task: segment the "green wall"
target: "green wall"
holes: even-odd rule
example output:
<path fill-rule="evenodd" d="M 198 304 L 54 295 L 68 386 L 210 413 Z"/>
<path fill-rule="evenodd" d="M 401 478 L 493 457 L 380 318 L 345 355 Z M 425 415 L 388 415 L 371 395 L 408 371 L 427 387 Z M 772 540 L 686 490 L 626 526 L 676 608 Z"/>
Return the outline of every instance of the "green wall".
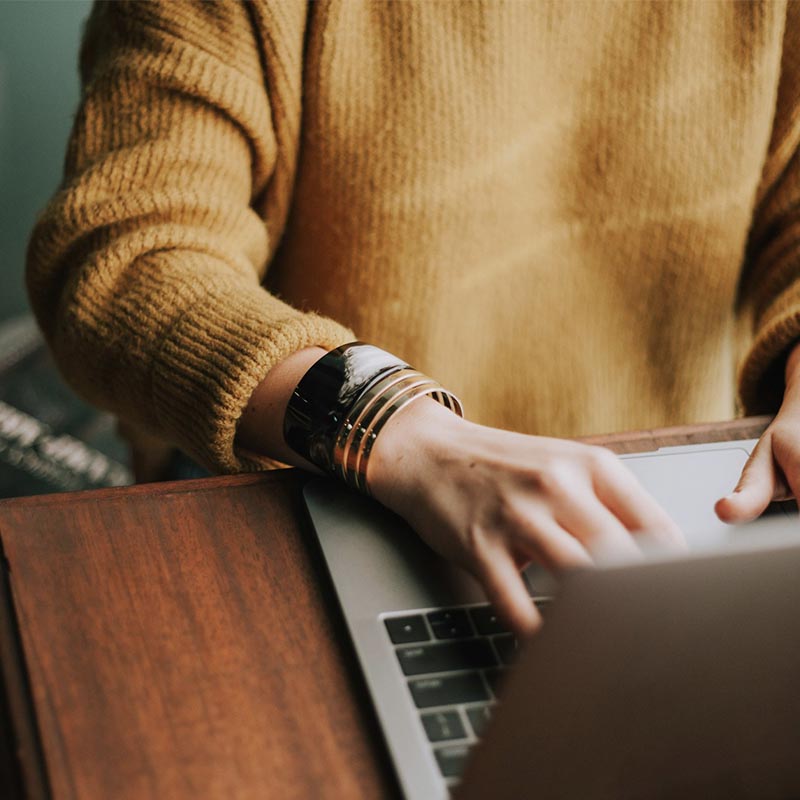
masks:
<path fill-rule="evenodd" d="M 56 188 L 60 179 L 65 146 L 79 94 L 77 55 L 82 27 L 91 5 L 87 0 L 0 0 L 0 320 L 25 311 L 27 303 L 23 286 L 23 268 L 26 243 L 36 215 Z"/>

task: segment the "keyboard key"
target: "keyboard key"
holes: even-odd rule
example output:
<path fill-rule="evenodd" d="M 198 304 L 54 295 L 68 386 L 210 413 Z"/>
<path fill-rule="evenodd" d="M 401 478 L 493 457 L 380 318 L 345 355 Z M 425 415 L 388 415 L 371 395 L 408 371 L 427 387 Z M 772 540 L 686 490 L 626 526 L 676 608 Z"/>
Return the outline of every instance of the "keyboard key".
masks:
<path fill-rule="evenodd" d="M 502 663 L 506 665 L 511 664 L 517 656 L 518 645 L 516 639 L 512 634 L 504 634 L 492 638 L 493 643 Z"/>
<path fill-rule="evenodd" d="M 471 670 L 494 666 L 498 663 L 488 641 L 478 639 L 466 640 L 398 648 L 396 653 L 404 674 L 409 676 L 430 673 L 464 670 Z"/>
<path fill-rule="evenodd" d="M 491 716 L 491 705 L 469 707 L 465 710 L 471 727 L 476 737 L 480 738 L 485 727 Z"/>
<path fill-rule="evenodd" d="M 442 639 L 463 638 L 473 636 L 473 631 L 468 619 L 466 611 L 459 609 L 445 609 L 428 613 L 427 617 L 436 639 Z"/>
<path fill-rule="evenodd" d="M 506 670 L 501 668 L 493 668 L 485 671 L 484 675 L 491 689 L 493 694 L 497 697 L 506 675 Z"/>
<path fill-rule="evenodd" d="M 442 776 L 446 778 L 460 777 L 463 772 L 470 750 L 469 746 L 465 744 L 460 746 L 441 748 L 434 751 Z"/>
<path fill-rule="evenodd" d="M 478 634 L 485 635 L 508 633 L 509 629 L 500 621 L 493 607 L 487 606 L 476 607 L 469 609 L 469 614 L 476 629 Z"/>
<path fill-rule="evenodd" d="M 436 742 L 455 739 L 466 738 L 467 735 L 465 727 L 457 711 L 441 711 L 421 715 L 421 719 L 427 735 L 430 742 Z"/>
<path fill-rule="evenodd" d="M 464 673 L 455 675 L 421 679 L 409 681 L 409 688 L 417 708 L 426 708 L 484 701 L 489 699 L 488 693 L 478 673 Z"/>
<path fill-rule="evenodd" d="M 422 615 L 416 615 L 401 617 L 385 618 L 384 622 L 392 642 L 396 644 L 402 644 L 416 642 L 427 641 L 431 638 Z"/>

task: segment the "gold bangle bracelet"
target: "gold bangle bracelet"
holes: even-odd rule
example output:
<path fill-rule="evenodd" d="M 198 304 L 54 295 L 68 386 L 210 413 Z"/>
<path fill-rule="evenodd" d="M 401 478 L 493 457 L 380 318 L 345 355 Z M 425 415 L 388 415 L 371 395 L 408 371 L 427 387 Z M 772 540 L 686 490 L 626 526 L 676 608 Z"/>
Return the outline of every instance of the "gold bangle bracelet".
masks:
<path fill-rule="evenodd" d="M 340 426 L 334 440 L 332 459 L 335 466 L 335 472 L 341 479 L 346 480 L 347 464 L 351 447 L 354 439 L 360 438 L 359 431 L 367 414 L 374 403 L 384 394 L 398 384 L 411 379 L 422 377 L 421 373 L 411 369 L 404 369 L 392 373 L 379 380 L 359 397 Z"/>
<path fill-rule="evenodd" d="M 430 384 L 414 387 L 394 397 L 389 403 L 382 407 L 373 424 L 364 439 L 364 443 L 358 454 L 358 458 L 351 474 L 354 487 L 367 495 L 371 494 L 367 478 L 368 465 L 371 452 L 381 430 L 392 416 L 414 400 L 432 393 L 435 384 L 432 380 Z"/>
<path fill-rule="evenodd" d="M 352 487 L 366 494 L 371 494 L 366 477 L 369 457 L 379 432 L 393 415 L 407 404 L 420 397 L 428 395 L 458 415 L 463 417 L 463 409 L 459 399 L 432 379 L 414 370 L 409 369 L 392 375 L 377 383 L 360 398 L 353 410 L 338 432 L 334 458 L 339 477 Z"/>
<path fill-rule="evenodd" d="M 463 409 L 459 399 L 454 395 L 438 386 L 435 382 L 431 381 L 432 386 L 423 387 L 404 397 L 395 399 L 379 418 L 375 420 L 363 447 L 356 474 L 356 480 L 358 487 L 366 494 L 370 494 L 367 478 L 367 465 L 371 451 L 380 431 L 393 415 L 406 405 L 421 397 L 430 396 L 460 417 L 463 417 Z"/>
<path fill-rule="evenodd" d="M 421 394 L 428 393 L 438 386 L 433 380 L 423 375 L 416 377 L 410 377 L 394 386 L 371 405 L 356 433 L 345 464 L 348 482 L 360 491 L 365 491 L 364 481 L 360 480 L 363 456 L 365 448 L 372 449 L 371 441 L 377 434 L 375 427 L 386 414 L 390 415 L 399 408 L 404 398 Z"/>

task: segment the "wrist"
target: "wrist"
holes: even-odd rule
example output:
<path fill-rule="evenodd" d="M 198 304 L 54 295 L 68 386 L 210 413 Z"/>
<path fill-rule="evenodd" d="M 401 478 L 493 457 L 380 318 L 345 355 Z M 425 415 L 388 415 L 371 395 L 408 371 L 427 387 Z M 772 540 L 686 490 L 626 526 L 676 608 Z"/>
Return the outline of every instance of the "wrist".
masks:
<path fill-rule="evenodd" d="M 443 451 L 472 424 L 429 397 L 421 397 L 396 413 L 384 427 L 373 448 L 368 470 L 368 480 L 373 496 L 387 507 L 396 508 L 395 500 L 399 491 L 405 494 L 424 476 L 430 472 L 430 466 L 436 463 L 436 453 Z"/>

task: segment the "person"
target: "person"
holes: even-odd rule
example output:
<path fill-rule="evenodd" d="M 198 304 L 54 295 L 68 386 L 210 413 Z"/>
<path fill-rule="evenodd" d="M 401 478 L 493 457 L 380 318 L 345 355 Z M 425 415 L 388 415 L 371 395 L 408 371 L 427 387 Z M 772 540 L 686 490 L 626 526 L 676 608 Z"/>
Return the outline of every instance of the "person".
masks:
<path fill-rule="evenodd" d="M 469 421 L 425 396 L 394 413 L 373 443 L 366 478 L 373 496 L 406 518 L 433 547 L 475 573 L 500 612 L 521 632 L 540 624 L 518 572 L 531 559 L 557 570 L 590 562 L 609 550 L 633 552 L 638 530 L 679 543 L 676 526 L 609 452 L 566 439 L 584 434 L 733 417 L 738 411 L 776 413 L 732 493 L 716 509 L 728 522 L 756 517 L 772 499 L 799 493 L 800 475 L 800 3 L 397 2 L 98 2 L 88 22 L 80 62 L 84 90 L 67 151 L 64 182 L 37 222 L 28 251 L 27 283 L 32 306 L 66 378 L 83 394 L 147 435 L 161 437 L 216 471 L 265 469 L 277 462 L 315 468 L 282 434 L 294 389 L 328 351 L 359 338 L 420 368 L 463 401 Z"/>

